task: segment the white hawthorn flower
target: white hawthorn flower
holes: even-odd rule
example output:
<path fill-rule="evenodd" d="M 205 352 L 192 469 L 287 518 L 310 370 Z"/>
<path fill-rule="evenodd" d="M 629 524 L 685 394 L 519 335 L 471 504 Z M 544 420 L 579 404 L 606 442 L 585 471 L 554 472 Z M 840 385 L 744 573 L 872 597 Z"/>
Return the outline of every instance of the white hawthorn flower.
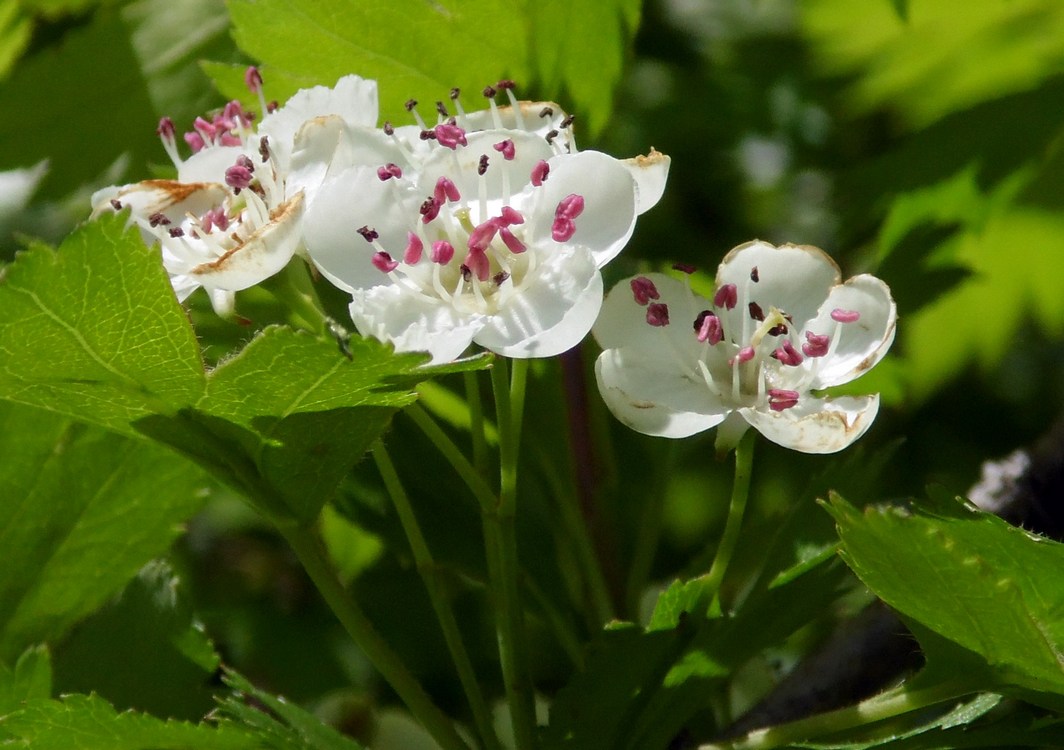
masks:
<path fill-rule="evenodd" d="M 178 172 L 177 180 L 151 180 L 99 190 L 92 198 L 95 215 L 106 209 L 130 209 L 130 223 L 138 225 L 147 244 L 160 244 L 163 263 L 181 302 L 199 286 L 208 291 L 214 310 L 225 316 L 233 311 L 235 292 L 246 289 L 281 271 L 301 247 L 303 205 L 325 177 L 325 169 L 336 148 L 334 132 L 313 124 L 337 121 L 365 128 L 377 120 L 377 84 L 352 75 L 341 79 L 334 88 L 317 87 L 299 91 L 280 109 L 265 104 L 260 78 L 256 69 L 249 68 L 246 79 L 266 114 L 257 130 L 251 126 L 255 117 L 233 101 L 211 119 L 198 118 L 184 139 L 193 152 L 187 159 L 179 155 L 175 127 L 168 117 L 162 120 L 157 131 Z"/>
<path fill-rule="evenodd" d="M 429 351 L 435 363 L 453 360 L 473 342 L 499 354 L 517 358 L 551 356 L 571 348 L 588 333 L 602 303 L 600 268 L 621 250 L 633 231 L 637 215 L 654 204 L 662 194 L 669 158 L 657 152 L 625 162 L 598 152 L 568 153 L 569 137 L 562 138 L 550 118 L 572 121 L 557 109 L 544 114 L 543 122 L 532 122 L 524 113 L 538 117 L 542 106 L 494 107 L 483 112 L 451 116 L 441 103 L 438 121 L 431 129 L 419 118 L 416 143 L 406 131 L 386 125 L 383 131 L 403 153 L 396 161 L 354 164 L 338 172 L 335 160 L 329 170 L 336 175 L 325 181 L 306 211 L 305 238 L 308 254 L 324 276 L 352 295 L 351 316 L 360 332 L 394 344 L 399 351 Z"/>
<path fill-rule="evenodd" d="M 617 285 L 607 297 L 593 333 L 604 350 L 595 366 L 601 394 L 615 417 L 644 434 L 678 438 L 718 426 L 717 448 L 730 449 L 750 425 L 778 445 L 808 453 L 832 453 L 848 446 L 866 431 L 878 412 L 879 396 L 823 398 L 817 391 L 851 381 L 875 365 L 889 348 L 895 336 L 896 308 L 886 284 L 871 275 L 860 274 L 842 283 L 838 266 L 822 250 L 807 246 L 779 246 L 756 241 L 734 248 L 718 267 L 715 296 L 709 301 L 694 293 L 687 281 L 656 273 L 635 277 Z"/>

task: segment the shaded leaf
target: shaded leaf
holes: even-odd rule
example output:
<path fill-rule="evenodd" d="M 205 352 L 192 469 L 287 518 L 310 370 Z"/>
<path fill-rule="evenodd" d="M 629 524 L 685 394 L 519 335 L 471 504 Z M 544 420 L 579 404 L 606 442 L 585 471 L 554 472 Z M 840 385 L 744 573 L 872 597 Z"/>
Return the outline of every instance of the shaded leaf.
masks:
<path fill-rule="evenodd" d="M 34 643 L 58 638 L 117 591 L 150 559 L 164 552 L 180 531 L 179 524 L 195 513 L 205 501 L 203 476 L 167 451 L 33 409 L 0 403 L 0 481 L 0 542 L 5 562 L 0 574 L 0 659 L 10 659 Z"/>
<path fill-rule="evenodd" d="M 52 670 L 49 652 L 45 646 L 36 646 L 28 649 L 19 657 L 12 670 L 0 663 L 0 716 L 18 709 L 25 701 L 50 698 L 52 688 Z"/>

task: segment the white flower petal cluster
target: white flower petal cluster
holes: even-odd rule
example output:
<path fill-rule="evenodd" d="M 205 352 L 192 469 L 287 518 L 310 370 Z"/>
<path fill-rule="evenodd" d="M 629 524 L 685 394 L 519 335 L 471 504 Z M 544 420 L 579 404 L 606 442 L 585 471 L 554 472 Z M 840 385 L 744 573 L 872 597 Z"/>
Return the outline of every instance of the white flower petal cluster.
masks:
<path fill-rule="evenodd" d="M 322 170 L 309 166 L 305 158 L 292 158 L 298 142 L 306 155 L 316 150 L 300 136 L 304 124 L 333 116 L 354 123 L 374 123 L 377 118 L 377 91 L 375 82 L 348 75 L 333 88 L 317 87 L 299 92 L 283 107 L 266 114 L 258 128 L 252 128 L 253 117 L 234 101 L 210 121 L 200 117 L 184 139 L 194 152 L 185 160 L 179 155 L 173 124 L 164 117 L 158 132 L 178 171 L 176 180 L 157 179 L 99 190 L 92 198 L 94 212 L 129 209 L 129 222 L 138 226 L 147 244 L 158 244 L 175 292 L 181 301 L 201 286 L 207 291 L 218 314 L 232 313 L 235 292 L 251 287 L 282 270 L 302 245 L 302 222 L 306 203 L 325 175 Z M 261 91 L 261 81 L 248 83 Z"/>
<path fill-rule="evenodd" d="M 499 109 L 489 95 L 490 110 L 449 116 L 441 105 L 437 124 L 375 130 L 346 128 L 339 135 L 328 175 L 306 213 L 305 238 L 308 255 L 324 276 L 352 294 L 351 315 L 359 332 L 394 344 L 401 351 L 430 351 L 434 362 L 452 361 L 473 342 L 501 355 L 520 358 L 552 356 L 573 347 L 589 332 L 601 305 L 603 290 L 599 269 L 619 252 L 631 236 L 637 216 L 658 201 L 664 186 L 670 160 L 658 152 L 625 162 L 595 151 L 575 152 L 569 117 L 552 103 L 515 102 Z"/>
<path fill-rule="evenodd" d="M 604 350 L 595 364 L 600 392 L 615 417 L 644 434 L 677 438 L 718 427 L 718 448 L 729 449 L 750 425 L 779 445 L 806 453 L 832 453 L 847 447 L 867 430 L 878 412 L 879 396 L 823 397 L 816 392 L 854 380 L 879 362 L 894 340 L 897 311 L 887 285 L 871 275 L 858 275 L 842 283 L 838 267 L 822 250 L 807 246 L 779 246 L 756 241 L 734 248 L 720 264 L 712 301 L 693 292 L 688 281 L 657 273 L 627 279 L 608 294 L 593 333 Z"/>
<path fill-rule="evenodd" d="M 350 313 L 359 332 L 394 344 L 399 351 L 429 351 L 433 362 L 452 361 L 472 343 L 510 357 L 548 357 L 573 347 L 588 333 L 602 304 L 601 267 L 618 254 L 631 236 L 638 215 L 657 203 L 663 191 L 670 160 L 659 152 L 622 161 L 595 151 L 577 152 L 571 126 L 574 119 L 551 102 L 518 102 L 508 80 L 486 89 L 487 109 L 466 113 L 455 90 L 451 92 L 452 115 L 441 101 L 433 124 L 425 123 L 412 101 L 408 105 L 414 125 L 379 125 L 376 83 L 348 75 L 333 86 L 302 90 L 253 129 L 253 118 L 234 101 L 209 121 L 200 117 L 185 139 L 194 152 L 187 160 L 179 156 L 172 123 L 165 119 L 158 130 L 178 172 L 177 180 L 152 180 L 99 191 L 93 198 L 95 212 L 126 209 L 148 243 L 158 243 L 179 300 L 203 286 L 220 314 L 232 311 L 234 295 L 280 271 L 299 252 L 327 279 L 351 295 Z M 252 67 L 246 80 L 266 111 L 259 75 Z M 496 106 L 498 91 L 506 92 L 510 106 Z"/>

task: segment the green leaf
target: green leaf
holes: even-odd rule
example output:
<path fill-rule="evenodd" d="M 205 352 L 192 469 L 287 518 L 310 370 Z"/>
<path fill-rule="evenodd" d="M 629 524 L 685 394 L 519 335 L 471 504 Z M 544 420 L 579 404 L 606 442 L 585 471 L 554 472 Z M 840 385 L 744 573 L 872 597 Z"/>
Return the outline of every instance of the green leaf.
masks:
<path fill-rule="evenodd" d="M 20 106 L 7 106 L 0 122 L 0 169 L 29 166 L 47 157 L 51 167 L 40 188 L 42 198 L 60 198 L 105 172 L 121 154 L 129 153 L 130 163 L 139 165 L 162 154 L 153 128 L 157 120 L 126 28 L 114 8 L 101 8 L 87 25 L 68 31 L 58 43 L 43 48 L 22 59 L 7 79 L 0 84 L 0 101 L 19 102 Z"/>
<path fill-rule="evenodd" d="M 29 44 L 32 32 L 32 21 L 22 13 L 19 0 L 0 0 L 0 81 L 4 78 Z"/>
<path fill-rule="evenodd" d="M 226 685 L 244 695 L 231 697 L 222 702 L 219 711 L 228 723 L 237 723 L 253 731 L 263 747 L 279 750 L 361 750 L 361 745 L 337 732 L 321 722 L 318 718 L 295 705 L 255 687 L 236 672 L 227 671 L 225 678 Z M 266 711 L 254 707 L 245 702 L 244 696 L 262 705 Z"/>
<path fill-rule="evenodd" d="M 1011 526 L 995 516 L 979 512 L 974 507 L 938 496 L 930 506 L 914 504 L 908 507 L 871 506 L 862 513 L 835 494 L 828 508 L 837 523 L 845 561 L 871 590 L 899 612 L 984 659 L 1002 685 L 1064 693 L 1064 617 L 1064 582 L 1058 574 L 1064 564 L 1064 546 Z M 994 686 L 973 685 L 974 690 Z"/>
<path fill-rule="evenodd" d="M 180 532 L 179 524 L 195 513 L 205 500 L 203 475 L 165 450 L 32 409 L 0 403 L 0 487 L 0 543 L 5 561 L 0 574 L 0 659 L 11 659 L 31 644 L 58 638 L 117 591 L 150 559 L 162 553 Z"/>
<path fill-rule="evenodd" d="M 179 750 L 254 750 L 262 747 L 257 737 L 232 726 L 215 726 L 174 721 L 164 721 L 147 714 L 128 712 L 119 713 L 105 701 L 97 696 L 70 695 L 61 700 L 37 700 L 29 702 L 24 708 L 0 719 L 0 732 L 5 732 L 17 740 L 11 746 L 47 750 Z"/>
<path fill-rule="evenodd" d="M 121 432 L 135 434 L 129 422 L 149 414 L 170 413 L 197 400 L 204 388 L 204 373 L 194 333 L 171 288 L 156 251 L 146 248 L 136 232 L 123 232 L 121 217 L 105 217 L 79 228 L 56 251 L 40 245 L 22 254 L 0 274 L 0 395 L 6 399 L 76 417 Z"/>
<path fill-rule="evenodd" d="M 13 669 L 9 669 L 0 662 L 0 716 L 16 710 L 26 701 L 37 699 L 46 699 L 50 697 L 52 688 L 52 671 L 49 653 L 45 646 L 36 646 L 28 649 L 19 657 Z"/>
<path fill-rule="evenodd" d="M 637 0 L 541 0 L 529 4 L 530 32 L 535 44 L 533 56 L 537 78 L 548 91 L 555 92 L 565 89 L 575 103 L 581 116 L 586 116 L 592 134 L 600 133 L 611 113 L 614 90 L 620 79 L 629 42 L 638 26 L 641 2 Z"/>
<path fill-rule="evenodd" d="M 410 98 L 420 100 L 424 116 L 434 116 L 433 102 L 446 99 L 452 87 L 461 87 L 466 107 L 481 108 L 480 90 L 506 76 L 521 80 L 528 78 L 526 34 L 522 13 L 504 0 L 453 0 L 444 4 L 407 0 L 366 0 L 355 4 L 344 0 L 230 0 L 229 7 L 238 47 L 265 65 L 266 90 L 270 98 L 283 101 L 302 85 L 323 84 L 331 86 L 341 76 L 352 73 L 380 81 L 381 117 L 403 125 L 412 121 L 402 105 Z"/>
<path fill-rule="evenodd" d="M 211 709 L 213 695 L 209 676 L 219 667 L 220 661 L 210 641 L 195 621 L 181 590 L 181 583 L 166 562 L 156 560 L 147 564 L 114 601 L 85 621 L 54 651 L 55 690 L 59 693 L 97 693 L 118 709 L 130 708 L 173 718 L 196 719 Z"/>
<path fill-rule="evenodd" d="M 993 0 L 971 0 L 960 13 L 954 0 L 922 0 L 902 16 L 894 2 L 854 3 L 844 0 L 815 0 L 801 4 L 802 26 L 823 69 L 834 75 L 852 75 L 853 83 L 845 93 L 851 107 L 860 113 L 884 106 L 896 110 L 914 126 L 924 126 L 946 114 L 1001 95 L 1030 89 L 1048 75 L 1059 72 L 1064 46 L 1064 6 L 1054 0 L 1020 0 L 1004 3 Z"/>

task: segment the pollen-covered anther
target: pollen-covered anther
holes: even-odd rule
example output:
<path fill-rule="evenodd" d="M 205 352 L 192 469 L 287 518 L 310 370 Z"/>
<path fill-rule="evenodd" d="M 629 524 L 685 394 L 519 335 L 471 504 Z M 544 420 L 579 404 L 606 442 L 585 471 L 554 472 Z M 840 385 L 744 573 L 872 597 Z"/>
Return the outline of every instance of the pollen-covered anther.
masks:
<path fill-rule="evenodd" d="M 647 306 L 646 319 L 648 324 L 655 327 L 664 327 L 669 325 L 669 312 L 667 304 L 663 303 L 651 303 Z"/>
<path fill-rule="evenodd" d="M 403 174 L 402 169 L 397 165 L 393 163 L 389 163 L 383 166 L 377 168 L 377 173 L 378 177 L 382 182 L 392 178 L 401 178 Z"/>
<path fill-rule="evenodd" d="M 858 321 L 860 318 L 860 311 L 845 310 L 840 308 L 834 308 L 830 314 L 830 317 L 835 321 L 841 323 L 852 323 Z"/>
<path fill-rule="evenodd" d="M 656 300 L 660 299 L 660 294 L 651 279 L 640 276 L 632 279 L 630 283 L 631 289 L 635 300 L 640 306 L 645 306 L 652 300 Z"/>
<path fill-rule="evenodd" d="M 501 226 L 499 230 L 499 236 L 508 249 L 515 254 L 519 254 L 525 252 L 527 248 L 525 244 L 519 239 L 505 226 Z"/>
<path fill-rule="evenodd" d="M 245 156 L 241 156 L 234 165 L 226 169 L 225 174 L 225 181 L 237 194 L 241 190 L 249 187 L 253 178 L 254 165 L 249 158 Z"/>
<path fill-rule="evenodd" d="M 807 341 L 802 344 L 802 350 L 805 355 L 812 358 L 825 356 L 828 353 L 830 345 L 830 337 L 827 335 L 819 335 L 807 331 L 805 334 Z"/>
<path fill-rule="evenodd" d="M 201 217 L 200 224 L 204 231 L 209 233 L 215 228 L 223 231 L 228 228 L 230 221 L 228 216 L 224 208 L 220 206 L 209 210 Z"/>
<path fill-rule="evenodd" d="M 771 356 L 776 359 L 782 364 L 789 366 L 796 366 L 801 364 L 804 359 L 801 353 L 797 351 L 789 340 L 785 340 L 779 348 L 772 352 Z"/>
<path fill-rule="evenodd" d="M 584 198 L 577 194 L 570 194 L 560 201 L 556 209 L 554 221 L 552 225 L 552 238 L 558 242 L 565 242 L 572 238 L 576 230 L 575 220 L 584 210 Z"/>
<path fill-rule="evenodd" d="M 541 186 L 548 176 L 550 171 L 550 167 L 547 161 L 541 159 L 533 168 L 531 174 L 531 181 L 532 185 L 537 187 Z"/>
<path fill-rule="evenodd" d="M 755 355 L 755 349 L 751 346 L 747 346 L 740 349 L 736 355 L 728 360 L 728 365 L 733 366 L 737 364 L 741 364 L 749 361 L 753 359 Z"/>
<path fill-rule="evenodd" d="M 512 139 L 506 139 L 493 145 L 493 149 L 500 152 L 506 160 L 513 160 L 515 157 L 515 147 Z"/>
<path fill-rule="evenodd" d="M 453 245 L 449 242 L 442 240 L 432 242 L 432 248 L 430 252 L 430 260 L 434 263 L 445 266 L 452 260 L 455 252 Z"/>
<path fill-rule="evenodd" d="M 770 389 L 767 391 L 769 407 L 772 411 L 783 411 L 797 405 L 800 395 L 798 391 L 782 389 Z"/>
<path fill-rule="evenodd" d="M 738 301 L 737 286 L 729 283 L 721 286 L 716 292 L 713 299 L 714 306 L 719 307 L 723 307 L 729 310 L 734 309 Z"/>
<path fill-rule="evenodd" d="M 434 197 L 430 196 L 422 204 L 419 209 L 423 223 L 427 224 L 436 218 L 438 215 L 442 204 L 438 201 L 436 201 Z"/>
<path fill-rule="evenodd" d="M 701 312 L 696 318 L 694 322 L 694 328 L 696 332 L 696 337 L 699 342 L 708 343 L 713 346 L 719 343 L 723 340 L 723 328 L 719 317 L 714 314 L 710 311 L 706 310 Z"/>
<path fill-rule="evenodd" d="M 377 251 L 372 257 L 372 263 L 377 269 L 385 273 L 389 273 L 397 268 L 399 263 L 395 260 L 385 251 Z"/>
<path fill-rule="evenodd" d="M 465 130 L 455 124 L 447 123 L 441 123 L 435 127 L 433 131 L 435 135 L 436 140 L 442 145 L 453 150 L 459 145 L 466 146 L 467 142 Z"/>
<path fill-rule="evenodd" d="M 497 219 L 492 218 L 475 227 L 469 236 L 467 245 L 472 250 L 474 248 L 484 252 L 491 243 L 498 232 L 500 227 Z"/>

